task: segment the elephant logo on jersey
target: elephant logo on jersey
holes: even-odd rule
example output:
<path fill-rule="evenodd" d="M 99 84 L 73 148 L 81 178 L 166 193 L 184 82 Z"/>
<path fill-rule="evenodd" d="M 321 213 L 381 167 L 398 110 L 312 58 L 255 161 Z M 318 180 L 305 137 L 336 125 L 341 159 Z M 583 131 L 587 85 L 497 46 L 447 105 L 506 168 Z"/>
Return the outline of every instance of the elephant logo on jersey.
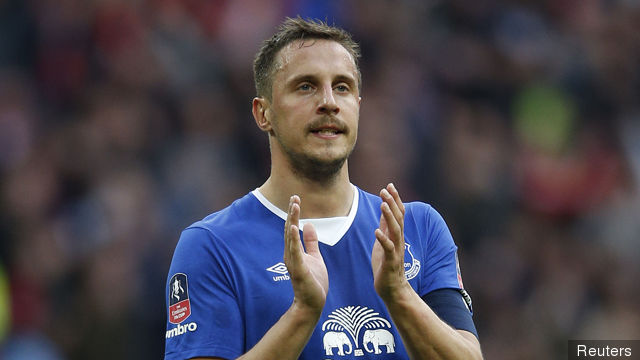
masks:
<path fill-rule="evenodd" d="M 405 242 L 405 263 L 404 261 L 405 275 L 408 281 L 416 277 L 420 271 L 421 265 L 420 261 L 415 258 L 412 253 L 410 249 L 411 245 Z"/>
<path fill-rule="evenodd" d="M 369 352 L 373 352 L 376 354 L 381 354 L 380 346 L 385 346 L 387 353 L 395 353 L 395 341 L 392 333 L 385 329 L 375 329 L 373 330 L 366 330 L 364 334 L 363 341 L 364 348 Z M 368 346 L 369 343 L 373 345 L 371 351 Z"/>
<path fill-rule="evenodd" d="M 395 353 L 395 340 L 393 334 L 385 329 L 391 329 L 391 323 L 377 312 L 367 307 L 361 306 L 346 306 L 332 311 L 328 316 L 328 320 L 324 321 L 321 328 L 325 333 L 323 339 L 323 346 L 326 356 L 330 356 L 334 355 L 334 349 L 337 349 L 337 355 L 342 356 L 353 352 L 354 356 L 363 356 L 365 350 L 369 353 L 382 354 L 381 348 L 386 349 L 386 353 Z M 363 330 L 362 343 L 364 350 L 360 346 L 360 335 Z"/>
<path fill-rule="evenodd" d="M 172 276 L 169 282 L 170 289 L 169 300 L 169 323 L 178 324 L 180 323 L 190 316 L 191 312 L 188 290 L 187 278 L 186 274 L 181 273 L 177 273 Z"/>
<path fill-rule="evenodd" d="M 338 355 L 343 356 L 346 354 L 351 354 L 353 349 L 352 344 L 347 335 L 343 332 L 336 332 L 330 331 L 326 332 L 323 338 L 323 347 L 327 356 L 333 355 L 333 348 L 337 347 Z M 344 351 L 344 346 L 348 346 L 348 350 Z"/>

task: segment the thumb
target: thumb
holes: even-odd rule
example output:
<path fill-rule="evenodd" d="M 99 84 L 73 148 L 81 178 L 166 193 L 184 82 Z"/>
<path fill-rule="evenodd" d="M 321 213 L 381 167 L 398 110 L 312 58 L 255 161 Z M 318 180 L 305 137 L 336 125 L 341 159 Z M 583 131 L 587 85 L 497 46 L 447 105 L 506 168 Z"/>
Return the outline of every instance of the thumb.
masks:
<path fill-rule="evenodd" d="M 305 223 L 303 229 L 303 240 L 305 247 L 307 253 L 311 255 L 321 255 L 319 250 L 318 239 L 317 233 L 314 227 L 311 223 Z"/>

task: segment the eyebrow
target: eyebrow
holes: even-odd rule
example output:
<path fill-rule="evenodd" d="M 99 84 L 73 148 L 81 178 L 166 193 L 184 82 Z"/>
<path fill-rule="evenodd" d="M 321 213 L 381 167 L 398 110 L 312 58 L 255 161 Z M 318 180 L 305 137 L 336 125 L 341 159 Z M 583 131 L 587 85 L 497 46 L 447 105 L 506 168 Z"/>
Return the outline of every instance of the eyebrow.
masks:
<path fill-rule="evenodd" d="M 313 75 L 307 74 L 300 74 L 302 75 L 297 75 L 286 82 L 288 84 L 295 84 L 308 81 L 309 82 L 313 82 L 317 80 L 317 77 Z"/>
<path fill-rule="evenodd" d="M 309 82 L 313 82 L 317 81 L 318 77 L 314 75 L 310 74 L 302 74 L 294 77 L 287 81 L 287 84 L 296 84 L 302 82 L 308 81 Z M 356 84 L 355 77 L 342 74 L 340 74 L 334 77 L 333 82 L 345 82 L 351 84 Z"/>
<path fill-rule="evenodd" d="M 341 74 L 335 77 L 334 81 L 341 82 L 345 82 L 351 85 L 351 84 L 355 85 L 357 82 L 355 78 L 354 77 Z"/>

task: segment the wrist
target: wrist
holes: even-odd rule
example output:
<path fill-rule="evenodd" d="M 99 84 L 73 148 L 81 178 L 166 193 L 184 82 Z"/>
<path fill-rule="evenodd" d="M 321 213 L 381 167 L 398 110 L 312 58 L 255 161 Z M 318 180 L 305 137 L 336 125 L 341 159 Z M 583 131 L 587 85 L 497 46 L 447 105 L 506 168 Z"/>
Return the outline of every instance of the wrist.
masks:
<path fill-rule="evenodd" d="M 303 321 L 313 321 L 317 322 L 321 315 L 324 306 L 324 302 L 322 305 L 311 306 L 302 302 L 298 300 L 294 297 L 294 299 L 289 311 L 290 311 L 293 316 L 302 320 Z"/>
<path fill-rule="evenodd" d="M 415 294 L 415 292 L 411 286 L 408 281 L 405 280 L 399 285 L 395 287 L 387 289 L 388 290 L 384 292 L 379 294 L 383 301 L 388 307 L 392 305 L 396 305 L 410 300 Z"/>

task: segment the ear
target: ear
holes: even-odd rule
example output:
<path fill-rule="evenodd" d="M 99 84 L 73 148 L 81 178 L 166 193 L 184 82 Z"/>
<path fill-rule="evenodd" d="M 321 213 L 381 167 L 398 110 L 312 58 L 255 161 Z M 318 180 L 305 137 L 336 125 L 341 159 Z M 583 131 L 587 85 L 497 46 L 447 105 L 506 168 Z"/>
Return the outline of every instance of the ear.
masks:
<path fill-rule="evenodd" d="M 255 97 L 252 102 L 252 113 L 257 125 L 261 130 L 266 132 L 270 132 L 272 128 L 269 114 L 269 108 L 270 104 L 265 98 L 259 97 Z"/>

